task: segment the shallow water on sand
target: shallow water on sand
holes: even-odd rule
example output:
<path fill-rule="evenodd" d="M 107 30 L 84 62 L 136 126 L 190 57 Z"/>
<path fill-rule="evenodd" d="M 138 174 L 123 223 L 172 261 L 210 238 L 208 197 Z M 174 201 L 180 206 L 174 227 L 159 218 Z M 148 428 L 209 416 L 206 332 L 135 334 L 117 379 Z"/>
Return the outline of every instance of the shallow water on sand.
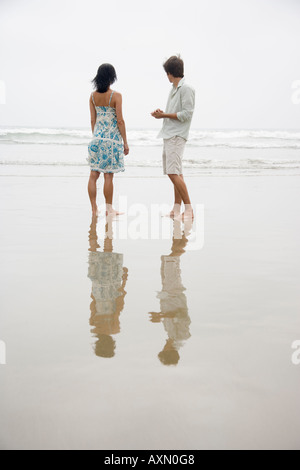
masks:
<path fill-rule="evenodd" d="M 300 154 L 299 149 L 287 148 L 244 148 L 194 147 L 187 144 L 183 161 L 184 174 L 190 177 L 210 175 L 217 176 L 265 176 L 300 175 Z M 87 146 L 34 144 L 16 144 L 0 143 L 0 176 L 22 176 L 85 177 L 89 172 L 89 167 L 86 160 L 87 156 Z M 162 177 L 162 146 L 159 140 L 160 145 L 154 146 L 149 145 L 142 147 L 131 147 L 129 156 L 125 158 L 126 173 L 118 177 Z"/>
<path fill-rule="evenodd" d="M 187 179 L 194 202 L 205 206 L 205 242 L 202 249 L 193 249 L 189 236 L 175 237 L 184 227 L 167 219 L 162 223 L 169 224 L 170 238 L 158 240 L 119 239 L 117 235 L 128 219 L 126 215 L 108 226 L 101 216 L 97 224 L 90 219 L 85 180 L 81 178 L 16 178 L 2 177 L 0 193 L 1 236 L 1 304 L 0 339 L 6 343 L 7 365 L 0 365 L 1 417 L 0 444 L 2 449 L 139 449 L 299 448 L 300 414 L 299 396 L 300 366 L 292 365 L 292 342 L 300 338 L 299 299 L 299 177 L 241 178 L 193 178 Z M 149 207 L 150 194 L 154 203 L 171 201 L 170 187 L 160 179 L 128 179 L 121 177 L 116 182 L 116 197 L 127 194 L 129 205 L 137 200 Z"/>

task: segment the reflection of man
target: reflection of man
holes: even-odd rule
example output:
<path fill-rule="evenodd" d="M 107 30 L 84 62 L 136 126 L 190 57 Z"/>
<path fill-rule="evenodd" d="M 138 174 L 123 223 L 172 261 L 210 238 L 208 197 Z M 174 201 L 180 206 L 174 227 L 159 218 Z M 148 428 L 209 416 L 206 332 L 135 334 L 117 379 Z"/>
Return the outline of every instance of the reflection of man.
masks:
<path fill-rule="evenodd" d="M 191 321 L 188 312 L 187 300 L 185 293 L 185 289 L 182 283 L 181 275 L 180 258 L 183 253 L 188 241 L 185 234 L 181 234 L 180 221 L 174 221 L 174 234 L 171 254 L 167 256 L 163 255 L 161 258 L 161 268 L 162 290 L 158 295 L 161 312 L 157 313 L 151 313 L 151 322 L 158 323 L 162 321 L 168 336 L 164 349 L 160 352 L 158 356 L 161 362 L 166 365 L 177 365 L 180 358 L 179 351 L 184 341 L 190 338 L 190 333 L 189 328 Z M 180 237 L 178 237 L 178 228 L 180 233 Z"/>
<path fill-rule="evenodd" d="M 104 252 L 97 252 L 99 246 L 97 240 L 96 219 L 93 219 L 90 230 L 89 238 L 90 242 L 89 265 L 88 277 L 92 280 L 92 302 L 90 307 L 91 313 L 90 324 L 93 328 L 91 331 L 97 339 L 95 346 L 95 354 L 100 357 L 112 358 L 115 354 L 115 342 L 112 336 L 120 332 L 120 322 L 119 317 L 124 307 L 125 289 L 128 273 L 127 268 L 123 268 L 123 254 L 113 253 L 112 238 L 111 232 L 111 228 L 107 223 L 106 230 L 106 238 L 104 244 Z"/>

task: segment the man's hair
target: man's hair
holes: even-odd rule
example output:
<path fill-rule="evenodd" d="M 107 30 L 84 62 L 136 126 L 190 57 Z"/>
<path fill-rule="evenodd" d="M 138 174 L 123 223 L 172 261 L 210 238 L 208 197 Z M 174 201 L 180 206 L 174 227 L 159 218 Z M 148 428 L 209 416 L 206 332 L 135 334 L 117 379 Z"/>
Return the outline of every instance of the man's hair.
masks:
<path fill-rule="evenodd" d="M 163 65 L 164 69 L 167 74 L 171 74 L 173 77 L 178 78 L 183 78 L 184 76 L 184 63 L 180 56 L 171 56 Z"/>

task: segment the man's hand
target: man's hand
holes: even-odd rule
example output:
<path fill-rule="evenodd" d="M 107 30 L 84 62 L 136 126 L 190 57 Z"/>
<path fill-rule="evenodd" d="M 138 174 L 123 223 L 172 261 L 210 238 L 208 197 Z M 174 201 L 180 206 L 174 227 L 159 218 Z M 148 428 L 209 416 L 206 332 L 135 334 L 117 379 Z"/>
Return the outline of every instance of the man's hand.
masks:
<path fill-rule="evenodd" d="M 152 113 L 151 114 L 154 118 L 159 119 L 167 119 L 178 120 L 178 118 L 177 113 L 169 114 L 163 112 L 162 110 L 158 109 Z"/>
<path fill-rule="evenodd" d="M 164 112 L 162 110 L 158 109 L 156 110 L 152 113 L 151 114 L 154 118 L 159 119 L 163 119 L 165 116 Z"/>

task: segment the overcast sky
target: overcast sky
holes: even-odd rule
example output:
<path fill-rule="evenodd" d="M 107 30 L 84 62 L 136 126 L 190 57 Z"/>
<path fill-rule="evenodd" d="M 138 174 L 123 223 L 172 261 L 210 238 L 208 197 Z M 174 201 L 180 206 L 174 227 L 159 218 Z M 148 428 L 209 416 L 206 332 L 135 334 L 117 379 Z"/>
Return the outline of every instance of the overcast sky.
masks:
<path fill-rule="evenodd" d="M 150 112 L 157 107 L 164 109 L 170 87 L 162 67 L 163 60 L 179 52 L 186 63 L 186 79 L 196 90 L 198 100 L 192 128 L 300 128 L 300 106 L 292 103 L 292 83 L 300 78 L 300 0 L 153 0 L 145 2 L 141 0 L 118 0 L 110 1 L 92 0 L 0 0 L 0 79 L 6 84 L 6 104 L 0 104 L 0 126 L 67 127 L 89 127 L 90 120 L 88 102 L 92 88 L 90 82 L 102 62 L 110 62 L 117 68 L 118 82 L 112 87 L 123 93 L 125 119 L 128 128 L 158 128 L 161 124 L 150 117 Z"/>

